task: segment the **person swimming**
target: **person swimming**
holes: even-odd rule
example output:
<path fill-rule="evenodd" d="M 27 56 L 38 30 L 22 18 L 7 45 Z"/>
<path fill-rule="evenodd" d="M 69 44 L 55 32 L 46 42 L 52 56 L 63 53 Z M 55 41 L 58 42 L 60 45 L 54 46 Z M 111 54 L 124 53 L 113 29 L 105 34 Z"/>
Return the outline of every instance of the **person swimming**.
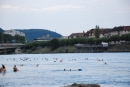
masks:
<path fill-rule="evenodd" d="M 13 68 L 14 72 L 18 71 L 17 67 L 16 66 L 15 64 Z"/>
<path fill-rule="evenodd" d="M 23 64 L 20 64 L 20 66 L 23 66 Z"/>
<path fill-rule="evenodd" d="M 35 66 L 38 67 L 40 65 L 38 64 Z"/>
<path fill-rule="evenodd" d="M 0 67 L 0 72 L 4 71 L 5 73 L 6 69 L 4 65 L 3 63 L 1 69 Z"/>

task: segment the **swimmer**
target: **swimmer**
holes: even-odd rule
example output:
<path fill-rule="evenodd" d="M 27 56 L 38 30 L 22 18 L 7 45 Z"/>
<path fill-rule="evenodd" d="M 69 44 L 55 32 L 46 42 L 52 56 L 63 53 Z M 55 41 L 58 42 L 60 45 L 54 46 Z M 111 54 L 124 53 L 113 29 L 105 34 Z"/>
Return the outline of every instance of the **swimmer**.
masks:
<path fill-rule="evenodd" d="M 23 64 L 20 64 L 20 66 L 23 66 Z"/>
<path fill-rule="evenodd" d="M 35 66 L 38 67 L 40 65 L 38 64 Z"/>
<path fill-rule="evenodd" d="M 100 59 L 97 61 L 102 61 Z"/>
<path fill-rule="evenodd" d="M 4 65 L 3 63 L 1 69 L 0 67 L 0 72 L 4 71 L 5 73 L 6 69 Z"/>
<path fill-rule="evenodd" d="M 14 72 L 18 71 L 17 67 L 16 66 L 15 64 L 13 68 Z"/>

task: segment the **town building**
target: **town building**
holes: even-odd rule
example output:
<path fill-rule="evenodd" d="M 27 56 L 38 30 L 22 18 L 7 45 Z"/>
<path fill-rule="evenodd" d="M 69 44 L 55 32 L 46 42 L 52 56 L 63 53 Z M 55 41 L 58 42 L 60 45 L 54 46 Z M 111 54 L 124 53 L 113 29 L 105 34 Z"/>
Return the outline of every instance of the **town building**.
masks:
<path fill-rule="evenodd" d="M 99 38 L 106 37 L 110 37 L 114 35 L 118 35 L 121 36 L 122 34 L 126 34 L 130 33 L 130 26 L 118 26 L 120 27 L 108 28 L 100 28 L 99 31 L 100 33 Z M 96 29 L 91 29 L 85 33 L 84 32 L 82 33 L 73 33 L 68 37 L 69 39 L 76 38 L 83 38 L 81 37 L 88 38 L 94 38 L 95 37 L 95 33 Z"/>
<path fill-rule="evenodd" d="M 22 32 L 14 30 L 5 30 L 4 34 L 8 34 L 12 36 L 18 35 L 20 36 L 24 36 L 26 35 Z"/>
<path fill-rule="evenodd" d="M 126 34 L 130 33 L 130 26 L 125 26 L 125 28 L 123 30 L 122 34 Z"/>
<path fill-rule="evenodd" d="M 119 26 L 121 27 L 114 27 L 111 31 L 111 36 L 117 35 L 121 36 L 124 28 L 124 26 Z"/>
<path fill-rule="evenodd" d="M 99 29 L 100 34 L 99 37 L 99 38 L 106 37 L 110 37 L 110 34 L 111 28 L 103 28 Z M 95 36 L 95 29 L 92 29 L 86 32 L 86 37 L 89 38 L 94 38 Z"/>
<path fill-rule="evenodd" d="M 121 36 L 122 34 L 126 34 L 130 33 L 130 26 L 120 26 L 118 27 L 114 27 L 111 31 L 111 36 L 116 35 L 117 35 Z"/>
<path fill-rule="evenodd" d="M 44 34 L 42 37 L 36 38 L 32 41 L 49 41 L 53 38 L 48 34 L 45 36 Z"/>
<path fill-rule="evenodd" d="M 60 39 L 68 39 L 68 36 L 61 36 L 63 37 L 59 38 Z"/>
<path fill-rule="evenodd" d="M 68 35 L 68 39 L 77 38 L 83 38 L 85 36 L 85 32 L 84 31 L 81 33 L 72 33 L 69 37 Z"/>

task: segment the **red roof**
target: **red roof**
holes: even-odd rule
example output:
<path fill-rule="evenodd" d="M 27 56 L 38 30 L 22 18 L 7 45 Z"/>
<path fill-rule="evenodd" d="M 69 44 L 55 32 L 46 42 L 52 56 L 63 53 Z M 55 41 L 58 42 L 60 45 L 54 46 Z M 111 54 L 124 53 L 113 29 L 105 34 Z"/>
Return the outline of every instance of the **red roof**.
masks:
<path fill-rule="evenodd" d="M 130 26 L 124 26 L 126 27 L 122 30 L 126 31 L 130 31 Z"/>
<path fill-rule="evenodd" d="M 68 37 L 79 36 L 83 36 L 85 34 L 83 33 L 73 33 Z"/>

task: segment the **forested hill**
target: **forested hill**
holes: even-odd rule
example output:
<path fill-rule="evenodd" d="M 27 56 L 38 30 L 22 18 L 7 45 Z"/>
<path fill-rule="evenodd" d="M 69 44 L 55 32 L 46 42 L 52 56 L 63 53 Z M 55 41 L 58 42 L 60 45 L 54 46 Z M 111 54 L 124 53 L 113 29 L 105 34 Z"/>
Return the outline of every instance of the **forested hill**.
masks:
<path fill-rule="evenodd" d="M 20 31 L 24 33 L 25 33 L 26 39 L 27 41 L 31 41 L 36 38 L 43 37 L 41 36 L 46 36 L 48 34 L 53 38 L 60 38 L 62 35 L 52 31 L 44 29 L 16 29 L 14 30 Z"/>
<path fill-rule="evenodd" d="M 0 32 L 3 33 L 5 31 L 1 28 L 0 27 Z"/>

